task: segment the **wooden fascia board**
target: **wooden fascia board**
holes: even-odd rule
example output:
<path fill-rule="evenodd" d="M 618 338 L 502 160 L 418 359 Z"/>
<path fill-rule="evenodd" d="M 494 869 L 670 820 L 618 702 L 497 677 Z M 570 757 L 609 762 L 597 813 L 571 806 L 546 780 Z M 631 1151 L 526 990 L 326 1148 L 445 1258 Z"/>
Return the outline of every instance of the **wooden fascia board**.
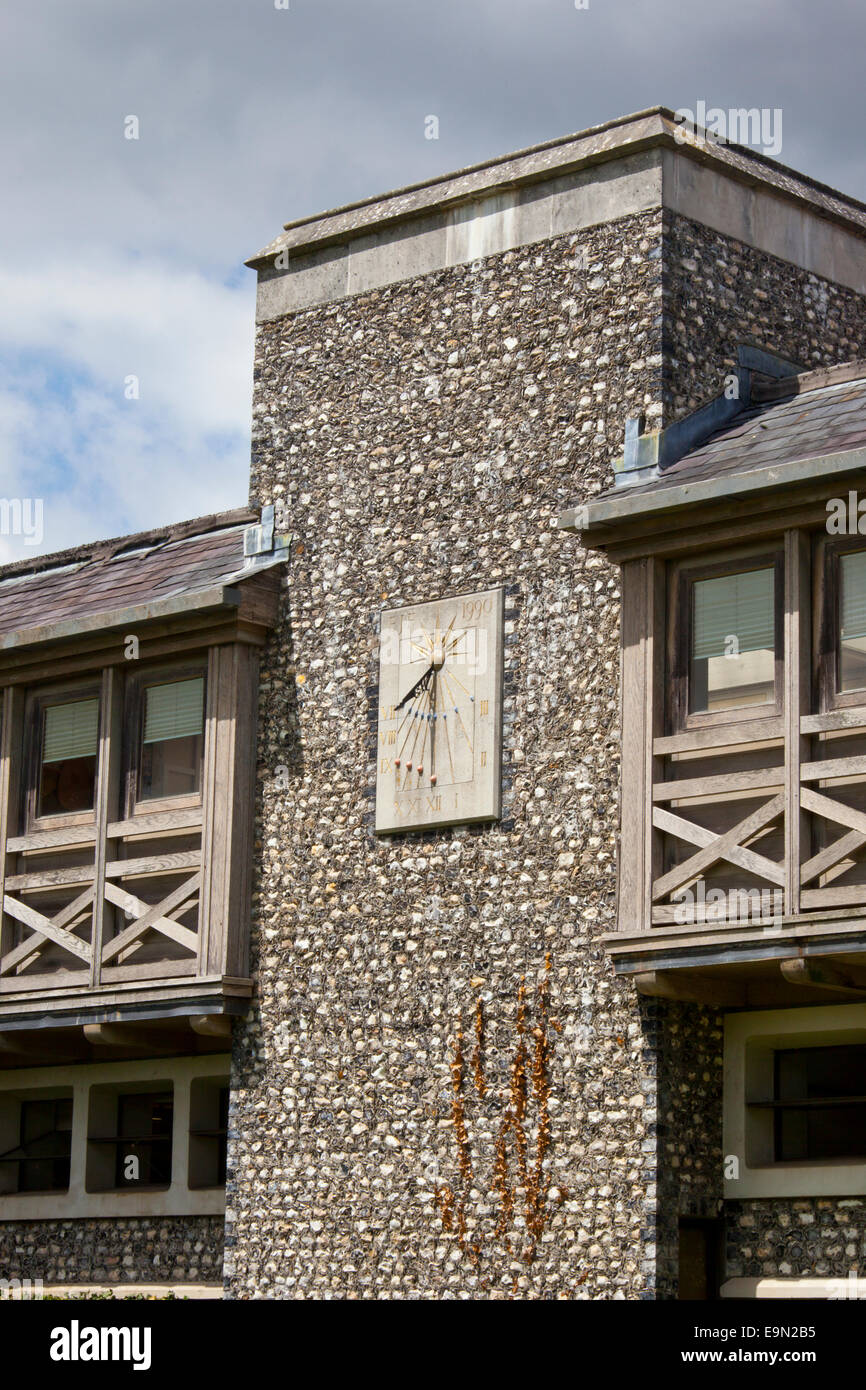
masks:
<path fill-rule="evenodd" d="M 824 489 L 833 481 L 847 479 L 866 470 L 866 447 L 707 479 L 647 492 L 638 485 L 622 489 L 623 497 L 614 496 L 566 510 L 559 518 L 560 529 L 577 532 L 589 548 L 607 548 L 621 539 L 629 526 L 639 526 L 649 530 L 678 524 L 687 525 L 699 507 L 740 504 L 745 508 L 777 505 L 780 491 L 811 485 Z"/>
<path fill-rule="evenodd" d="M 569 528 L 579 537 L 586 548 L 603 551 L 620 564 L 625 559 L 653 553 L 674 553 L 693 544 L 703 548 L 712 543 L 714 535 L 738 527 L 744 541 L 751 536 L 780 534 L 790 526 L 823 526 L 827 518 L 826 503 L 829 498 L 856 488 L 860 473 L 866 483 L 866 466 L 866 461 L 848 474 L 806 479 L 797 485 L 791 482 L 741 497 L 734 496 L 680 507 L 666 512 L 637 515 L 626 523 L 588 528 Z"/>
<path fill-rule="evenodd" d="M 208 645 L 211 639 L 223 642 L 237 640 L 262 646 L 279 616 L 280 584 L 275 572 L 280 560 L 234 575 L 228 583 L 192 593 L 170 595 L 160 600 L 17 631 L 0 636 L 0 681 L 54 661 L 90 667 L 105 663 L 108 648 L 118 648 L 118 633 L 135 632 L 143 649 L 154 643 L 169 642 L 178 647 Z"/>
<path fill-rule="evenodd" d="M 242 603 L 239 589 L 219 585 L 205 590 L 175 594 L 122 608 L 84 615 L 26 629 L 19 629 L 0 634 L 0 652 L 22 649 L 75 638 L 88 633 L 114 631 L 121 628 L 135 628 L 165 618 L 212 611 L 236 609 Z"/>

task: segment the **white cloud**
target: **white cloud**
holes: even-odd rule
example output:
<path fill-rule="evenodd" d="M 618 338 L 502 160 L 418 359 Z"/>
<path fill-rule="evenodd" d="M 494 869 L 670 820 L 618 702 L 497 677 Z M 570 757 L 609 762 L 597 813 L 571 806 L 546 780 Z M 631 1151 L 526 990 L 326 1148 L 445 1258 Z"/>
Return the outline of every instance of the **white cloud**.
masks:
<path fill-rule="evenodd" d="M 116 0 L 8 0 L 0 9 L 0 126 L 4 130 L 0 292 L 0 495 L 45 495 L 47 548 L 241 503 L 247 493 L 254 279 L 241 262 L 273 238 L 284 222 L 599 123 L 652 104 L 783 107 L 785 162 L 863 199 L 866 175 L 858 149 L 864 14 L 851 0 L 772 0 L 686 7 L 678 0 L 595 0 L 582 12 L 569 0 L 454 0 L 414 6 L 402 0 L 292 0 L 290 11 L 275 11 L 271 0 L 209 0 L 205 6 L 153 0 L 144 5 L 119 5 Z M 123 400 L 123 379 L 133 373 L 141 379 L 140 401 Z M 123 139 L 123 119 L 133 113 L 142 123 L 138 142 Z M 424 116 L 440 119 L 440 140 L 424 140 Z M 15 549 L 15 541 L 0 536 L 0 557 Z"/>
<path fill-rule="evenodd" d="M 102 259 L 98 265 L 50 263 L 24 271 L 0 270 L 0 349 L 10 360 L 0 401 L 0 463 L 3 495 L 45 498 L 45 549 L 52 550 L 77 542 L 246 503 L 253 338 L 253 286 L 231 289 L 169 266 Z M 14 538 L 2 538 L 7 559 L 34 551 Z M 127 399 L 125 383 L 131 375 L 138 379 L 139 399 Z"/>

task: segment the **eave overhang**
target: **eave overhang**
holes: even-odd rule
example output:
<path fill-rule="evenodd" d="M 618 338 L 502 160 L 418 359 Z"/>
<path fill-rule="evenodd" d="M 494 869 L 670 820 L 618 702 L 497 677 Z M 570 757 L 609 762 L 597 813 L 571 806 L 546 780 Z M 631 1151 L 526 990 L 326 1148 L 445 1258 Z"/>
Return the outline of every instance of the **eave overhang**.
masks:
<path fill-rule="evenodd" d="M 622 489 L 622 496 L 610 496 L 564 511 L 559 518 L 559 529 L 580 533 L 588 547 L 604 548 L 616 542 L 634 523 L 643 523 L 647 531 L 658 530 L 673 517 L 684 519 L 688 513 L 701 507 L 719 503 L 741 502 L 753 506 L 812 484 L 850 478 L 866 470 L 866 448 L 798 459 L 782 464 L 642 493 L 640 488 Z"/>
<path fill-rule="evenodd" d="M 15 651 L 56 642 L 94 632 L 109 632 L 131 627 L 141 628 L 150 623 L 165 619 L 219 612 L 227 613 L 240 607 L 242 598 L 241 589 L 225 585 L 220 585 L 203 591 L 172 595 L 135 605 L 0 634 L 0 652 Z M 258 566 L 255 573 L 259 572 L 267 566 Z"/>

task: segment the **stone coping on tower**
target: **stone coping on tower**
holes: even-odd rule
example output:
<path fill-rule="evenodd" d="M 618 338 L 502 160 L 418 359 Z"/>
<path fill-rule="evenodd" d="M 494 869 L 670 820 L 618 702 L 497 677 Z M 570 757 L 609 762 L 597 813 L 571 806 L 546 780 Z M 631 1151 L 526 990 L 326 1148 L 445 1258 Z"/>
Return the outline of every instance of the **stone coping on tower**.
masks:
<path fill-rule="evenodd" d="M 285 224 L 283 232 L 246 263 L 259 273 L 258 322 L 307 308 L 643 212 L 666 208 L 859 292 L 866 292 L 866 206 L 750 148 L 719 142 L 678 122 L 673 110 L 658 107 L 421 183 Z"/>

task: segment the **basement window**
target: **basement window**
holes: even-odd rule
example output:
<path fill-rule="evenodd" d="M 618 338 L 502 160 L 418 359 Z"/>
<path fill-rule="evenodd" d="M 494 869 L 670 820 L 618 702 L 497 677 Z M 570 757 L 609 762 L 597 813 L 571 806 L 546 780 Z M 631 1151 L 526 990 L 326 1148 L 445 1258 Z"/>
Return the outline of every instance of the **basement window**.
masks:
<path fill-rule="evenodd" d="M 72 1103 L 71 1094 L 42 1096 L 27 1099 L 12 1095 L 3 1098 L 0 1104 L 0 1144 L 5 1140 L 0 1157 L 0 1194 L 14 1193 L 63 1192 L 69 1189 L 71 1147 Z M 15 1136 L 15 1142 L 10 1145 L 9 1140 Z"/>
<path fill-rule="evenodd" d="M 776 1162 L 820 1161 L 838 1159 L 866 1158 L 866 1046 L 854 1045 L 777 1050 L 774 1055 L 774 1084 L 772 1102 L 750 1102 L 750 1108 L 773 1112 L 773 1153 Z"/>
<path fill-rule="evenodd" d="M 173 1094 L 170 1084 L 163 1084 L 157 1090 L 147 1088 L 120 1090 L 112 1086 L 94 1087 L 91 1092 L 87 1182 L 88 1191 L 125 1191 L 166 1189 L 170 1186 L 172 1174 Z"/>
<path fill-rule="evenodd" d="M 190 1093 L 190 1135 L 188 1184 L 191 1189 L 224 1187 L 226 1180 L 226 1157 L 229 1099 L 229 1086 L 216 1078 L 202 1078 L 192 1081 Z"/>
<path fill-rule="evenodd" d="M 726 1199 L 822 1196 L 855 1196 L 866 1191 L 866 1004 L 826 1005 L 726 1014 L 724 1025 L 724 1187 Z"/>

